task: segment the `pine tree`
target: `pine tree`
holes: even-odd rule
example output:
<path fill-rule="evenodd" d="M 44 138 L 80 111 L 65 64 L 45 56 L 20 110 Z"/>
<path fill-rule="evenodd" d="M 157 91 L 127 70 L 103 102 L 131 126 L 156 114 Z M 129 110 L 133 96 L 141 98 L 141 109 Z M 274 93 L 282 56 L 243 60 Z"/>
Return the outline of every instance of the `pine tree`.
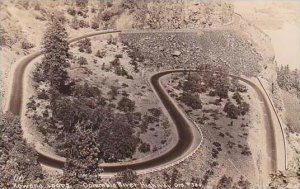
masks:
<path fill-rule="evenodd" d="M 51 88 L 57 90 L 61 92 L 69 78 L 66 69 L 70 66 L 69 61 L 70 56 L 69 51 L 69 46 L 67 40 L 68 35 L 64 26 L 61 22 L 56 19 L 53 19 L 44 36 L 42 46 L 43 44 L 43 52 L 44 56 L 41 63 L 42 75 L 45 79 L 50 84 Z"/>

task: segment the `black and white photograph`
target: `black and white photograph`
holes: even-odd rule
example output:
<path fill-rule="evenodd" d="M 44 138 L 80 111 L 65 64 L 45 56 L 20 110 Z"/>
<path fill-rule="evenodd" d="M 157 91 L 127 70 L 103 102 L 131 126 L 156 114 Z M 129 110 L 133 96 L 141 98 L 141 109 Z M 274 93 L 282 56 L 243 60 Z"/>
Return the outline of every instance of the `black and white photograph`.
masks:
<path fill-rule="evenodd" d="M 300 0 L 0 0 L 0 189 L 300 189 Z"/>

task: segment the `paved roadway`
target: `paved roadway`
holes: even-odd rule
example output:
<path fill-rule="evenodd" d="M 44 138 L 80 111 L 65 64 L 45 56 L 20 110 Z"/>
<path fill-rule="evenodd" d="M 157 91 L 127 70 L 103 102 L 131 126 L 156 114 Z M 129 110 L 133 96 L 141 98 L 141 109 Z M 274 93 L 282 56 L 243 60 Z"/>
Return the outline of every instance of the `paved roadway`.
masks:
<path fill-rule="evenodd" d="M 177 72 L 181 72 L 184 70 L 167 70 L 169 71 L 164 71 L 154 74 L 150 79 L 150 84 L 159 99 L 162 103 L 172 121 L 176 127 L 179 139 L 174 147 L 168 151 L 158 156 L 151 158 L 129 162 L 103 164 L 104 174 L 110 175 L 118 171 L 126 169 L 131 169 L 136 170 L 139 174 L 160 170 L 172 166 L 182 161 L 191 155 L 200 147 L 203 137 L 200 129 L 192 122 L 188 119 L 184 112 L 180 109 L 176 103 L 169 95 L 161 84 L 160 82 L 160 78 L 165 75 Z M 9 111 L 17 115 L 21 115 L 22 110 L 23 96 L 24 76 L 25 70 L 29 64 L 33 62 L 34 59 L 43 54 L 40 51 L 24 58 L 20 62 L 16 63 L 12 70 L 12 82 L 10 83 L 11 89 L 8 96 L 6 111 Z M 271 172 L 277 170 L 277 163 L 276 143 L 274 135 L 273 121 L 271 114 L 272 109 L 268 105 L 266 96 L 256 84 L 245 78 L 234 76 L 231 77 L 235 77 L 244 82 L 254 89 L 258 95 L 260 101 L 261 101 L 266 105 L 263 109 L 265 114 L 264 119 L 267 132 L 267 152 L 270 159 L 268 163 Z M 39 160 L 42 164 L 56 168 L 62 168 L 65 160 L 64 158 L 56 158 L 46 152 L 38 151 L 40 156 Z M 110 33 L 119 33 L 119 30 L 112 30 L 110 31 L 101 31 L 75 38 L 69 41 L 71 43 L 87 37 Z"/>

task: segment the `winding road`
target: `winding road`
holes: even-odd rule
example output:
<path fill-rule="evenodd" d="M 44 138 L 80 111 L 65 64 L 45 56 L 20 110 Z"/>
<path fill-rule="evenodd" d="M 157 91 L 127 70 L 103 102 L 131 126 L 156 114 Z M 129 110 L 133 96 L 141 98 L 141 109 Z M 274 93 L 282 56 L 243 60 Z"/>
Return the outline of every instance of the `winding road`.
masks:
<path fill-rule="evenodd" d="M 178 106 L 177 104 L 166 91 L 160 82 L 160 78 L 168 74 L 185 71 L 182 69 L 177 70 L 168 70 L 157 73 L 151 76 L 149 82 L 153 90 L 160 100 L 169 116 L 176 127 L 178 138 L 176 145 L 170 150 L 155 157 L 141 160 L 136 160 L 129 162 L 101 164 L 104 170 L 103 175 L 109 177 L 113 175 L 117 172 L 126 169 L 131 169 L 136 170 L 138 174 L 143 174 L 167 168 L 181 162 L 192 155 L 201 145 L 203 138 L 200 128 L 192 122 Z M 8 94 L 6 110 L 18 115 L 22 115 L 22 107 L 25 107 L 23 103 L 24 93 L 23 87 L 25 82 L 24 75 L 25 71 L 30 63 L 33 63 L 33 60 L 43 54 L 40 51 L 24 58 L 13 67 L 11 74 L 11 88 Z M 267 145 L 268 155 L 270 159 L 268 162 L 271 172 L 278 169 L 278 164 L 282 164 L 278 160 L 283 158 L 278 158 L 278 154 L 276 150 L 278 147 L 278 143 L 275 139 L 273 120 L 271 113 L 272 109 L 268 105 L 266 95 L 257 85 L 257 84 L 245 78 L 235 76 L 231 76 L 237 78 L 247 84 L 255 90 L 259 98 L 265 105 L 264 111 L 265 113 L 264 119 L 267 132 Z M 39 154 L 39 160 L 41 164 L 61 169 L 63 167 L 65 160 L 64 158 L 57 158 L 50 154 L 50 153 L 37 150 Z M 77 41 L 84 38 L 104 34 L 122 32 L 118 30 L 113 30 L 109 31 L 105 31 L 97 32 L 69 40 L 70 43 Z M 188 70 L 192 72 L 196 70 Z"/>

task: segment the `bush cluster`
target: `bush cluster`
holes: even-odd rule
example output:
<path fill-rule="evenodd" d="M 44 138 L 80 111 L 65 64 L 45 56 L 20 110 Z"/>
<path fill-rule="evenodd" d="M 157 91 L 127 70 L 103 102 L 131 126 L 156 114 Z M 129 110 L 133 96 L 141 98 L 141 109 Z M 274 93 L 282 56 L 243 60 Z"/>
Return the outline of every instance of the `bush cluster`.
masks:
<path fill-rule="evenodd" d="M 84 57 L 79 57 L 77 61 L 77 63 L 81 66 L 89 64 L 88 63 L 87 59 Z"/>
<path fill-rule="evenodd" d="M 135 102 L 126 97 L 122 97 L 122 98 L 118 103 L 118 109 L 124 112 L 133 112 L 135 108 Z"/>
<path fill-rule="evenodd" d="M 248 112 L 250 107 L 248 103 L 244 102 L 242 102 L 237 106 L 233 104 L 233 103 L 229 101 L 229 102 L 226 103 L 224 107 L 223 111 L 227 113 L 228 114 L 226 115 L 232 119 L 237 119 L 239 115 L 244 115 Z"/>
<path fill-rule="evenodd" d="M 21 128 L 20 121 L 19 117 L 18 117 L 8 113 L 1 116 L 0 125 L 0 144 L 1 148 L 0 165 L 0 170 L 1 174 L 0 181 L 0 188 L 13 188 L 14 183 L 26 185 L 33 184 L 44 184 L 43 181 L 44 178 L 40 164 L 38 162 L 38 155 L 34 148 L 28 145 L 23 138 L 23 133 Z M 14 180 L 15 176 L 23 176 L 25 179 L 18 181 Z"/>
<path fill-rule="evenodd" d="M 29 42 L 23 41 L 21 44 L 21 48 L 24 49 L 30 49 L 34 47 L 34 44 L 33 44 Z"/>
<path fill-rule="evenodd" d="M 132 156 L 137 146 L 138 142 L 137 138 L 134 136 L 134 132 L 125 114 L 117 114 L 113 112 L 106 100 L 101 95 L 101 91 L 96 87 L 89 86 L 87 83 L 83 85 L 75 85 L 73 89 L 72 96 L 57 96 L 57 97 L 51 107 L 53 114 L 52 120 L 55 120 L 55 124 L 51 126 L 56 132 L 60 131 L 66 136 L 62 138 L 57 135 L 57 141 L 59 141 L 56 147 L 62 149 L 61 153 L 67 157 L 74 159 L 85 159 L 87 158 L 103 160 L 107 162 L 115 162 Z"/>
<path fill-rule="evenodd" d="M 84 39 L 80 41 L 79 41 L 78 45 L 79 47 L 79 51 L 81 52 L 85 52 L 89 54 L 92 53 L 91 44 L 91 40 L 88 38 L 86 38 Z"/>
<path fill-rule="evenodd" d="M 103 97 L 101 92 L 97 87 L 88 85 L 87 83 L 77 83 L 69 78 L 66 68 L 70 67 L 68 60 L 70 58 L 69 47 L 67 41 L 67 34 L 61 22 L 54 21 L 45 36 L 43 50 L 45 56 L 35 72 L 35 81 L 38 83 L 44 83 L 49 84 L 50 88 L 39 93 L 40 99 L 48 100 L 49 103 L 42 115 L 36 113 L 33 117 L 35 120 L 34 124 L 42 133 L 46 135 L 46 141 L 56 149 L 59 154 L 67 157 L 71 167 L 76 167 L 83 171 L 91 170 L 92 167 L 102 162 L 113 162 L 120 161 L 127 158 L 131 158 L 137 148 L 139 141 L 135 135 L 129 119 L 133 114 L 135 103 L 129 99 L 125 97 L 117 104 L 122 113 L 114 113 L 112 103 Z M 91 47 L 91 43 L 89 39 L 85 39 L 79 42 L 79 47 L 87 53 Z M 39 103 L 33 100 L 27 106 L 33 110 L 37 110 Z M 83 65 L 87 63 L 86 59 L 79 57 L 79 64 Z M 83 162 L 82 164 L 88 167 L 81 167 L 76 163 Z"/>
<path fill-rule="evenodd" d="M 202 103 L 199 97 L 199 95 L 193 93 L 187 92 L 183 92 L 180 97 L 180 100 L 185 104 L 188 106 L 189 106 L 194 109 L 201 109 L 202 107 Z"/>
<path fill-rule="evenodd" d="M 98 50 L 95 55 L 96 57 L 103 58 L 105 55 L 106 54 L 105 51 L 102 51 Z"/>
<path fill-rule="evenodd" d="M 291 92 L 295 92 L 297 95 L 299 99 L 300 97 L 300 73 L 298 69 L 292 70 L 291 71 L 288 65 L 285 66 L 281 66 L 280 68 L 277 68 L 277 82 L 280 88 L 287 91 Z"/>
<path fill-rule="evenodd" d="M 150 144 L 142 142 L 138 149 L 140 150 L 138 151 L 145 153 L 150 151 Z"/>

